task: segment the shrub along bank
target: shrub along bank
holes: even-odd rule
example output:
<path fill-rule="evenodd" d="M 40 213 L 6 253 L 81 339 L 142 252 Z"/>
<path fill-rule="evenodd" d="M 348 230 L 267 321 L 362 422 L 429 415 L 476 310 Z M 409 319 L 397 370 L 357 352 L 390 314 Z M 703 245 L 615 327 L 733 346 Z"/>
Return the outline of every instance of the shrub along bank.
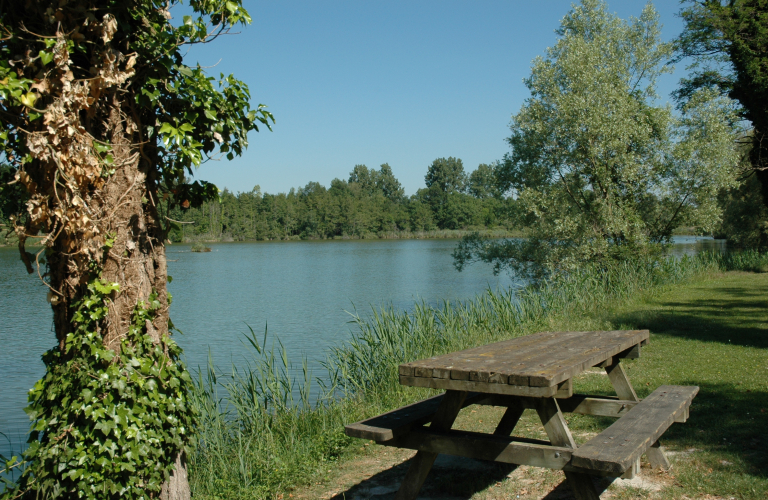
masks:
<path fill-rule="evenodd" d="M 267 348 L 270 339 L 252 333 L 249 338 L 255 354 L 252 363 L 223 376 L 211 368 L 198 376 L 194 400 L 201 417 L 198 450 L 189 458 L 193 494 L 205 498 L 271 498 L 330 469 L 328 465 L 343 458 L 352 441 L 343 434 L 343 425 L 428 396 L 430 391 L 400 387 L 396 372 L 399 363 L 540 331 L 579 325 L 579 318 L 600 317 L 620 304 L 657 295 L 674 286 L 728 269 L 756 269 L 764 264 L 766 256 L 753 253 L 732 255 L 707 254 L 689 258 L 619 264 L 607 269 L 589 268 L 518 291 L 487 292 L 467 302 L 445 303 L 438 307 L 418 303 L 410 313 L 387 308 L 372 311 L 369 318 L 356 317 L 357 328 L 348 342 L 332 349 L 326 363 L 328 371 L 318 402 L 310 401 L 311 378 L 304 362 L 302 378 L 291 377 L 291 365 L 285 348 L 276 340 Z M 600 328 L 614 327 L 606 322 Z M 632 327 L 627 323 L 615 327 Z"/>

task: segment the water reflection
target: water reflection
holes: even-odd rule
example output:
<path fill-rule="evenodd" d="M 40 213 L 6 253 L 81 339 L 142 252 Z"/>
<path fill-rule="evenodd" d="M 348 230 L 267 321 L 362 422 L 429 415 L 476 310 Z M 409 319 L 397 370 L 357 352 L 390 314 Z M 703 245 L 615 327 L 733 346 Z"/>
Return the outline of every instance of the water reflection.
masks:
<path fill-rule="evenodd" d="M 723 253 L 727 250 L 726 239 L 715 239 L 711 237 L 701 236 L 675 236 L 670 251 L 670 255 L 680 258 L 684 255 L 693 255 L 701 252 L 708 251 Z"/>

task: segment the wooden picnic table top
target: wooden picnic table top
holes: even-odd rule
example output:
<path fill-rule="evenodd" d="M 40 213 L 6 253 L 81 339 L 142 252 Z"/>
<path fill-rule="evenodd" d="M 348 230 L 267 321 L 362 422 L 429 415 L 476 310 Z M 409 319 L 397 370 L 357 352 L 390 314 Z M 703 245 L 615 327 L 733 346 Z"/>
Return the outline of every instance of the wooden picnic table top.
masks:
<path fill-rule="evenodd" d="M 414 386 L 456 388 L 457 381 L 466 381 L 467 390 L 478 390 L 478 383 L 487 388 L 502 384 L 518 387 L 543 388 L 552 388 L 586 369 L 601 363 L 649 340 L 649 330 L 619 330 L 615 331 L 547 332 L 525 336 L 444 355 L 401 364 L 399 370 L 401 384 Z M 492 392 L 504 393 L 502 386 Z"/>

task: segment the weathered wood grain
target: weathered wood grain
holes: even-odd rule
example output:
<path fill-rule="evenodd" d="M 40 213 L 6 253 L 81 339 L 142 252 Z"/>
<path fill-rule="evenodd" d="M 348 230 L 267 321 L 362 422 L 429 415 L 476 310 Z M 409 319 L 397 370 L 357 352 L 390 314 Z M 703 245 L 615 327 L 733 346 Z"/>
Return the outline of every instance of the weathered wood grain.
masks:
<path fill-rule="evenodd" d="M 634 479 L 634 477 L 640 473 L 641 466 L 640 462 L 640 458 L 637 458 L 633 463 L 624 473 L 621 477 L 623 479 Z"/>
<path fill-rule="evenodd" d="M 617 358 L 615 363 L 605 368 L 608 377 L 617 394 L 620 399 L 635 401 L 639 401 L 639 400 L 623 367 Z"/>
<path fill-rule="evenodd" d="M 402 484 L 395 496 L 395 500 L 415 500 L 438 454 L 434 451 L 423 451 L 419 450 L 411 461 L 410 465 Z M 453 424 L 459 412 L 464 405 L 468 393 L 464 391 L 447 391 L 442 399 L 430 425 L 430 430 L 439 431 L 448 431 Z M 410 436 L 408 432 L 404 437 Z"/>
<path fill-rule="evenodd" d="M 699 388 L 695 386 L 661 386 L 645 399 L 637 404 L 622 417 L 601 433 L 577 449 L 573 454 L 571 465 L 577 467 L 619 475 L 623 474 L 642 454 L 646 452 L 685 410 L 689 407 Z"/>
<path fill-rule="evenodd" d="M 345 426 L 345 433 L 351 437 L 381 441 L 389 440 L 406 433 L 413 427 L 423 425 L 431 421 L 438 409 L 445 395 L 443 394 L 422 401 L 399 408 L 381 415 L 354 423 Z M 462 408 L 473 404 L 477 401 L 487 396 L 479 393 L 469 393 L 463 402 Z"/>
<path fill-rule="evenodd" d="M 665 454 L 664 449 L 659 440 L 650 446 L 646 451 L 646 455 L 650 464 L 652 468 L 660 468 L 665 470 L 669 469 L 671 465 Z"/>
<path fill-rule="evenodd" d="M 507 409 L 502 417 L 493 434 L 501 436 L 508 436 L 512 433 L 523 413 L 525 408 L 519 400 L 512 403 Z"/>
<path fill-rule="evenodd" d="M 464 431 L 451 430 L 447 431 L 434 431 L 428 428 L 420 428 L 413 430 L 408 434 L 391 441 L 380 443 L 384 445 L 417 450 L 426 452 L 446 454 L 499 462 L 542 467 L 561 470 L 567 465 L 571 458 L 572 448 L 552 446 L 544 441 L 532 440 Z"/>
<path fill-rule="evenodd" d="M 574 449 L 576 448 L 576 444 L 560 410 L 555 400 L 548 398 L 534 399 L 534 405 L 539 417 L 552 444 L 556 446 L 562 446 Z"/>
<path fill-rule="evenodd" d="M 552 445 L 572 449 L 576 449 L 576 444 L 555 399 L 539 399 L 534 401 L 534 405 Z M 591 477 L 585 474 L 569 471 L 565 471 L 566 478 L 575 496 L 579 500 L 599 500 L 599 495 L 592 481 Z"/>
<path fill-rule="evenodd" d="M 638 403 L 637 401 L 625 400 L 596 396 L 591 396 L 576 394 L 570 398 L 558 400 L 558 404 L 562 412 L 583 414 L 587 415 L 611 417 L 618 418 L 623 416 L 633 407 Z"/>
<path fill-rule="evenodd" d="M 562 332 L 545 332 L 403 364 L 398 368 L 402 384 L 424 387 L 449 388 L 444 385 L 428 385 L 414 380 L 422 379 L 462 381 L 492 385 L 508 385 L 522 387 L 551 387 L 567 380 L 585 369 L 602 363 L 610 358 L 639 354 L 639 345 L 647 343 L 650 333 L 646 330 L 622 330 L 616 331 Z M 509 393 L 497 390 L 490 393 Z M 509 394 L 524 395 L 517 391 Z M 457 387 L 454 383 L 451 388 Z"/>
<path fill-rule="evenodd" d="M 491 394 L 502 394 L 537 397 L 552 397 L 557 393 L 558 387 L 533 387 L 481 382 L 475 382 L 467 380 L 440 379 L 421 377 L 408 377 L 400 375 L 400 383 L 403 385 L 438 389 L 453 390 L 463 390 L 481 392 Z"/>

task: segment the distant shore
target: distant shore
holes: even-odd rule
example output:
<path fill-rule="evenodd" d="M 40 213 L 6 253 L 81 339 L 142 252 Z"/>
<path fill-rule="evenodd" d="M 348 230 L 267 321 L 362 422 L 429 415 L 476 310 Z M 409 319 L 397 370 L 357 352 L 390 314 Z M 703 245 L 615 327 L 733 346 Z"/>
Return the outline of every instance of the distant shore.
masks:
<path fill-rule="evenodd" d="M 525 232 L 521 230 L 491 229 L 481 230 L 440 230 L 418 231 L 396 231 L 376 233 L 370 233 L 362 236 L 358 235 L 346 235 L 336 236 L 332 238 L 304 237 L 297 235 L 288 236 L 283 238 L 265 239 L 254 239 L 236 240 L 226 235 L 214 237 L 210 235 L 203 235 L 193 238 L 187 238 L 183 241 L 173 242 L 186 244 L 199 242 L 204 243 L 249 242 L 288 241 L 353 240 L 398 239 L 459 239 L 469 234 L 476 232 L 484 236 L 495 238 L 519 238 L 525 236 Z"/>
<path fill-rule="evenodd" d="M 469 229 L 465 230 L 438 230 L 416 231 L 393 231 L 377 233 L 371 233 L 364 235 L 342 235 L 331 238 L 303 237 L 296 235 L 288 236 L 283 238 L 263 239 L 251 239 L 237 240 L 227 235 L 203 235 L 193 238 L 187 238 L 183 241 L 173 241 L 169 244 L 216 243 L 240 242 L 302 241 L 333 240 L 364 240 L 387 239 L 459 239 L 469 234 L 476 232 L 483 236 L 494 238 L 518 238 L 525 237 L 525 231 L 518 229 L 509 230 L 505 229 L 486 229 L 474 230 Z M 673 236 L 702 236 L 696 232 L 696 228 L 680 228 L 673 231 Z M 12 237 L 0 239 L 0 247 L 14 247 L 18 245 L 18 240 Z M 39 247 L 42 237 L 28 238 L 26 246 L 30 248 Z"/>

